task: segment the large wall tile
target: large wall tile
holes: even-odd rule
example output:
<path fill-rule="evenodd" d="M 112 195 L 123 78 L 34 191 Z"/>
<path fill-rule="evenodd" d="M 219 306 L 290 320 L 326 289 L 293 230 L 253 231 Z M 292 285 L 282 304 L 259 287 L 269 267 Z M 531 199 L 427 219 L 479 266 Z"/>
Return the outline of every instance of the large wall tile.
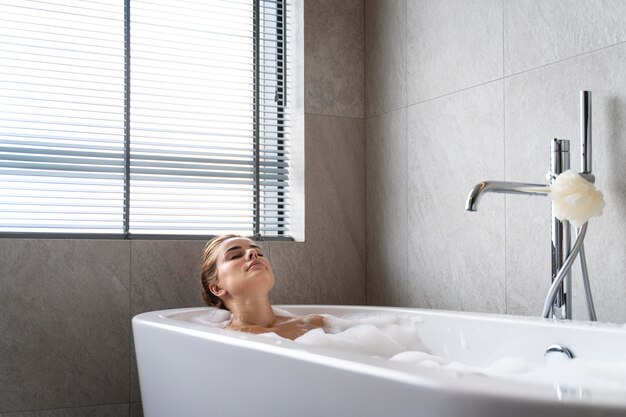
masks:
<path fill-rule="evenodd" d="M 365 235 L 364 230 L 365 216 L 364 119 L 311 115 L 307 115 L 305 123 L 306 139 L 306 241 L 302 243 L 286 242 L 271 242 L 271 259 L 277 282 L 272 294 L 272 303 L 320 303 L 365 304 Z"/>
<path fill-rule="evenodd" d="M 407 104 L 411 105 L 428 99 L 501 78 L 503 74 L 502 49 L 502 7 L 501 0 L 468 1 L 464 0 L 408 0 L 407 5 Z"/>
<path fill-rule="evenodd" d="M 0 414 L 0 417 L 129 417 L 129 404 L 113 404 L 111 405 L 103 405 L 99 406 L 83 407 L 60 409 L 53 409 L 23 412 Z"/>
<path fill-rule="evenodd" d="M 307 0 L 304 4 L 305 44 L 305 113 L 352 117 L 364 117 L 364 29 L 363 24 L 364 6 L 362 0 Z"/>
<path fill-rule="evenodd" d="M 323 240 L 313 242 L 308 236 L 306 242 L 272 242 L 271 245 L 275 255 L 272 260 L 272 264 L 276 279 L 276 284 L 270 295 L 271 304 L 317 304 L 366 305 L 365 284 L 365 276 L 366 272 L 364 250 L 359 252 L 351 238 L 347 238 L 344 231 L 322 227 L 330 234 Z"/>
<path fill-rule="evenodd" d="M 622 0 L 553 0 L 549 1 L 537 0 L 504 0 L 504 26 L 505 74 L 509 75 L 608 46 L 626 41 L 626 3 Z"/>
<path fill-rule="evenodd" d="M 129 383 L 128 376 L 129 346 L 129 242 L 98 240 L 55 240 L 1 239 L 0 246 L 3 260 L 0 264 L 0 335 L 0 412 L 69 407 L 97 404 L 128 402 Z"/>
<path fill-rule="evenodd" d="M 179 241 L 171 240 L 137 240 L 131 242 L 131 317 L 143 312 L 166 309 L 205 306 L 201 293 L 200 274 L 200 265 L 202 253 L 206 242 L 198 240 Z M 130 402 L 139 401 L 140 397 L 134 343 L 131 347 Z M 266 242 L 259 245 L 265 249 Z"/>
<path fill-rule="evenodd" d="M 201 295 L 200 272 L 200 265 L 202 253 L 206 242 L 198 240 L 179 241 L 171 240 L 136 240 L 131 242 L 131 315 L 133 316 L 142 312 L 156 310 L 186 307 L 203 306 L 204 302 Z"/>
<path fill-rule="evenodd" d="M 571 140 L 571 167 L 579 170 L 579 89 L 592 90 L 593 112 L 593 168 L 597 179 L 596 185 L 604 194 L 607 205 L 601 218 L 591 218 L 585 246 L 592 287 L 596 301 L 596 308 L 599 320 L 622 322 L 626 321 L 626 282 L 623 278 L 626 265 L 625 250 L 626 244 L 626 152 L 626 93 L 624 89 L 626 82 L 626 43 L 514 76 L 506 79 L 506 179 L 543 182 L 549 168 L 550 142 L 553 137 Z M 550 227 L 550 207 L 548 201 L 515 201 L 507 200 L 507 278 L 511 313 L 536 315 L 540 313 L 544 298 L 550 284 Z M 582 306 L 582 292 L 574 292 L 575 306 Z M 587 313 L 579 308 L 574 317 L 584 318 Z M 579 269 L 577 262 L 573 269 Z"/>
<path fill-rule="evenodd" d="M 386 305 L 407 306 L 411 304 L 411 293 L 410 284 L 407 280 L 407 205 L 407 168 L 406 125 L 406 108 L 379 116 L 367 118 L 366 126 L 366 196 L 367 218 L 366 223 L 367 245 L 367 283 L 368 305 Z"/>
<path fill-rule="evenodd" d="M 504 201 L 501 195 L 494 194 L 484 196 L 477 212 L 464 212 L 466 197 L 474 185 L 481 181 L 502 179 L 504 175 L 503 160 L 503 81 L 496 81 L 482 86 L 409 107 L 407 111 L 408 205 L 408 286 L 412 293 L 412 303 L 419 307 L 501 313 L 505 312 L 504 249 Z"/>
<path fill-rule="evenodd" d="M 129 409 L 129 417 L 143 417 L 143 413 L 142 404 L 139 402 L 134 402 L 136 403 L 131 403 Z"/>
<path fill-rule="evenodd" d="M 366 112 L 367 116 L 384 113 L 406 106 L 406 0 L 365 0 L 365 66 Z"/>

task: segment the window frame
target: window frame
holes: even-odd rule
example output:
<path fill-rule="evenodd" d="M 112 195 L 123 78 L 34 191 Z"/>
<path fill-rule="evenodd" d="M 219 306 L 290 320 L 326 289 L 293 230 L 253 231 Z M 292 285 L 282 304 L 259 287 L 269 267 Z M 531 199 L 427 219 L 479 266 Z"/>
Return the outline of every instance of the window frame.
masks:
<path fill-rule="evenodd" d="M 264 2 L 275 4 L 277 9 L 282 9 L 282 13 L 277 15 L 276 30 L 279 40 L 277 44 L 277 72 L 278 88 L 276 100 L 278 104 L 276 120 L 278 133 L 278 155 L 286 156 L 285 148 L 287 95 L 287 0 L 253 0 L 253 42 L 254 52 L 253 56 L 254 76 L 253 90 L 254 102 L 254 176 L 255 174 L 253 227 L 254 233 L 248 237 L 260 241 L 295 241 L 286 231 L 279 231 L 277 236 L 260 235 L 260 209 L 261 201 L 260 168 L 260 116 L 261 98 L 259 93 L 261 74 L 261 67 L 259 54 L 260 40 L 260 5 Z M 124 164 L 123 229 L 120 233 L 42 232 L 16 232 L 0 231 L 0 238 L 65 239 L 146 240 L 207 240 L 217 235 L 213 234 L 190 234 L 178 233 L 168 234 L 146 233 L 130 233 L 130 166 L 131 154 L 130 150 L 131 136 L 130 116 L 132 112 L 131 94 L 132 76 L 130 69 L 131 61 L 131 0 L 124 0 L 124 139 Z M 285 203 L 287 183 L 278 186 L 279 204 L 279 211 L 276 217 L 281 223 L 289 218 Z"/>

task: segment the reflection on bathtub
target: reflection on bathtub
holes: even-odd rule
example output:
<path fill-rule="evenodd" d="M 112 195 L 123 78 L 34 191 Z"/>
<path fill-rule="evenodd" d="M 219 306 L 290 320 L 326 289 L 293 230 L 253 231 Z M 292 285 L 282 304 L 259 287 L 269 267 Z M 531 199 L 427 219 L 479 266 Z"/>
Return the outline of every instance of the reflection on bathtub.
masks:
<path fill-rule="evenodd" d="M 407 370 L 418 372 L 425 367 L 437 369 L 445 373 L 456 376 L 474 374 L 494 378 L 507 378 L 528 383 L 544 385 L 554 387 L 562 395 L 572 397 L 573 393 L 579 397 L 592 396 L 594 391 L 615 391 L 616 395 L 626 396 L 626 361 L 615 363 L 576 358 L 571 360 L 555 357 L 546 363 L 542 362 L 537 363 L 526 358 L 511 356 L 504 356 L 481 366 L 467 364 L 444 352 L 433 352 L 428 349 L 420 337 L 420 324 L 424 321 L 421 317 L 409 314 L 395 313 L 382 313 L 366 314 L 360 313 L 338 317 L 328 314 L 322 314 L 326 325 L 322 328 L 314 329 L 292 341 L 273 333 L 265 333 L 257 336 L 276 340 L 278 344 L 293 343 L 330 349 L 362 355 L 368 355 L 404 364 Z M 226 328 L 231 319 L 229 311 L 210 308 L 206 313 L 190 315 L 191 321 L 219 328 Z M 464 333 L 460 332 L 458 340 L 460 347 L 468 351 L 470 347 Z M 283 309 L 274 308 L 275 315 L 289 317 L 295 315 Z M 451 328 L 440 330 L 449 333 Z"/>
<path fill-rule="evenodd" d="M 326 325 L 310 331 L 292 341 L 272 333 L 252 334 L 228 329 L 229 311 L 204 308 L 167 310 L 140 314 L 132 320 L 144 413 L 145 417 L 170 417 L 174 415 L 205 417 L 210 403 L 212 415 L 247 415 L 275 417 L 368 416 L 495 417 L 506 415 L 542 415 L 576 417 L 595 415 L 623 417 L 626 413 L 626 328 L 602 323 L 556 322 L 547 319 L 402 308 L 359 306 L 282 306 L 274 311 L 280 316 L 322 315 Z M 559 345 L 574 354 L 574 360 L 567 359 L 560 353 L 551 353 L 546 364 L 543 357 Z"/>

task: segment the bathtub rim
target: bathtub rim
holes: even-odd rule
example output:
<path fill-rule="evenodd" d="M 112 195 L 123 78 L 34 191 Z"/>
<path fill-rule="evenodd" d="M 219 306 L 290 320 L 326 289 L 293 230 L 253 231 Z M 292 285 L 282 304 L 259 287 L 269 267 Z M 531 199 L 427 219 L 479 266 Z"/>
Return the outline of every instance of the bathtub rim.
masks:
<path fill-rule="evenodd" d="M 617 410 L 626 412 L 626 400 L 611 402 L 605 398 L 579 399 L 559 399 L 556 391 L 547 390 L 545 386 L 523 383 L 513 380 L 491 378 L 479 375 L 462 375 L 454 378 L 448 373 L 438 371 L 434 369 L 425 369 L 419 374 L 398 369 L 402 363 L 391 364 L 387 359 L 368 357 L 370 356 L 345 352 L 322 347 L 302 345 L 288 340 L 278 340 L 263 336 L 207 326 L 199 323 L 171 318 L 176 315 L 208 311 L 212 307 L 191 307 L 153 311 L 138 314 L 132 319 L 133 331 L 136 325 L 146 325 L 205 339 L 214 342 L 237 346 L 318 364 L 322 366 L 331 366 L 358 373 L 373 375 L 419 387 L 457 395 L 465 395 L 504 401 L 523 402 L 528 401 L 539 404 L 553 405 L 557 403 L 569 406 L 585 408 L 589 407 L 596 412 L 604 410 Z M 618 324 L 579 321 L 557 322 L 539 317 L 514 316 L 510 315 L 400 307 L 346 305 L 300 304 L 282 304 L 272 306 L 298 315 L 313 314 L 329 314 L 341 316 L 340 312 L 357 314 L 378 313 L 395 313 L 414 314 L 466 320 L 484 320 L 544 327 L 559 327 L 575 330 L 585 330 L 596 329 L 622 335 L 626 334 L 626 326 Z"/>

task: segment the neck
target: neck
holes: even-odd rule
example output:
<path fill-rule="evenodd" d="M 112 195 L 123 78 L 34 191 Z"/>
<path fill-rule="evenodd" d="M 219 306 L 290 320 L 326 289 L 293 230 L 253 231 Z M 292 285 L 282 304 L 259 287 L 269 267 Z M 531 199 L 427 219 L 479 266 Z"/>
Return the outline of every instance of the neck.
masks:
<path fill-rule="evenodd" d="M 276 317 L 267 298 L 260 299 L 251 299 L 235 302 L 231 302 L 228 306 L 234 316 L 230 326 L 237 326 L 254 325 L 268 328 L 274 325 L 276 320 Z"/>

